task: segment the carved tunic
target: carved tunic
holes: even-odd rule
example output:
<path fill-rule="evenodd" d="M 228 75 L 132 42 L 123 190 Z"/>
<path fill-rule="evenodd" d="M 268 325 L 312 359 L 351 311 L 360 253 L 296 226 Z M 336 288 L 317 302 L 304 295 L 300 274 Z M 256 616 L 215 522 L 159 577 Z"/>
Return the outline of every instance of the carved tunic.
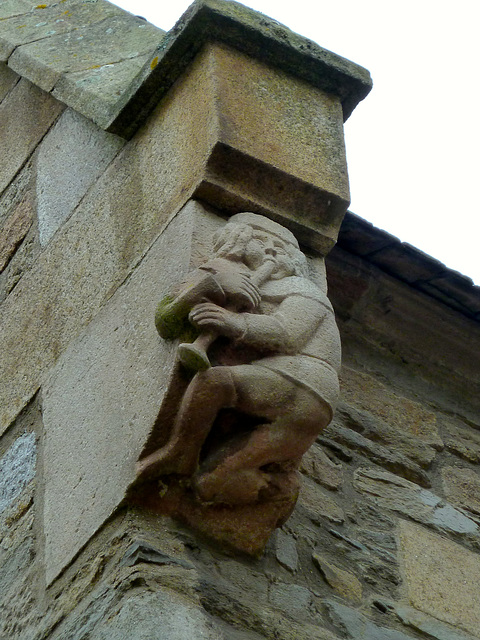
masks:
<path fill-rule="evenodd" d="M 257 343 L 263 350 L 267 347 L 280 353 L 253 360 L 252 364 L 269 368 L 307 388 L 329 405 L 333 412 L 339 394 L 338 373 L 340 366 L 340 341 L 331 304 L 327 297 L 315 284 L 303 277 L 292 276 L 278 280 L 270 280 L 259 288 L 263 298 L 257 314 L 251 313 L 245 314 L 248 329 L 239 341 L 251 344 Z"/>
<path fill-rule="evenodd" d="M 261 303 L 254 312 L 242 313 L 246 327 L 242 336 L 231 343 L 226 352 L 224 344 L 217 351 L 216 363 L 233 365 L 247 363 L 268 368 L 308 389 L 330 407 L 333 414 L 339 391 L 338 376 L 340 365 L 340 340 L 332 306 L 326 295 L 311 281 L 304 277 L 290 276 L 277 280 L 269 280 L 260 286 Z M 212 289 L 216 268 L 222 262 L 217 259 L 200 267 L 194 276 L 190 275 L 188 291 L 182 288 L 180 295 L 173 298 L 170 304 L 160 309 L 157 315 L 157 327 L 163 336 L 161 326 L 172 326 L 172 313 L 177 313 L 176 327 L 183 327 L 180 316 L 188 311 L 195 302 L 200 302 L 206 289 Z M 218 302 L 226 302 L 219 285 L 215 284 L 213 288 Z M 238 264 L 239 269 L 250 271 L 245 265 Z M 175 337 L 170 330 L 168 338 Z"/>

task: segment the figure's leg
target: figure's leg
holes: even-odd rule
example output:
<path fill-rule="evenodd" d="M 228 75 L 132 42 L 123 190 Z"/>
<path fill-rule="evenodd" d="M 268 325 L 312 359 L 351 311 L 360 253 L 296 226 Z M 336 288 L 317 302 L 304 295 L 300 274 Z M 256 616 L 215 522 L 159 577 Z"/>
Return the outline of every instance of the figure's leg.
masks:
<path fill-rule="evenodd" d="M 232 371 L 237 397 L 236 408 L 244 412 L 267 418 L 271 422 L 259 426 L 251 433 L 232 451 L 226 451 L 224 456 L 213 469 L 197 474 L 195 485 L 198 494 L 205 501 L 245 504 L 253 502 L 270 494 L 275 483 L 279 481 L 291 491 L 295 491 L 295 470 L 302 456 L 315 440 L 319 432 L 325 428 L 331 419 L 331 409 L 309 391 L 273 371 L 249 365 L 247 371 L 245 367 L 235 367 Z"/>
<path fill-rule="evenodd" d="M 230 372 L 230 367 L 214 367 L 205 371 L 197 373 L 190 383 L 181 402 L 174 423 L 170 439 L 164 447 L 154 452 L 137 463 L 137 479 L 147 479 L 160 475 L 176 474 L 185 475 L 192 475 L 198 464 L 198 458 L 203 444 L 210 431 L 220 409 L 232 407 L 235 403 L 235 391 Z"/>

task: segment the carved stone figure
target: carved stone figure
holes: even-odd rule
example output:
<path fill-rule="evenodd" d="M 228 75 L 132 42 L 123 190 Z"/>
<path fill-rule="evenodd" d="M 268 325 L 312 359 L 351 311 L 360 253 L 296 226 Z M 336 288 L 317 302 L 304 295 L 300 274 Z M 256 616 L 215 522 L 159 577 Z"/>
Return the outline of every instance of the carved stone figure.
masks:
<path fill-rule="evenodd" d="M 306 259 L 292 233 L 269 219 L 253 213 L 240 213 L 232 217 L 215 238 L 215 257 L 188 276 L 160 305 L 156 319 L 157 330 L 164 339 L 179 338 L 189 323 L 201 334 L 194 343 L 180 345 L 180 358 L 186 367 L 195 370 L 178 407 L 167 443 L 140 460 L 137 466 L 137 483 L 173 475 L 189 486 L 199 502 L 214 505 L 243 505 L 273 501 L 295 502 L 299 487 L 297 470 L 302 456 L 331 420 L 338 393 L 338 372 L 340 364 L 340 342 L 332 308 L 325 291 L 309 279 Z"/>

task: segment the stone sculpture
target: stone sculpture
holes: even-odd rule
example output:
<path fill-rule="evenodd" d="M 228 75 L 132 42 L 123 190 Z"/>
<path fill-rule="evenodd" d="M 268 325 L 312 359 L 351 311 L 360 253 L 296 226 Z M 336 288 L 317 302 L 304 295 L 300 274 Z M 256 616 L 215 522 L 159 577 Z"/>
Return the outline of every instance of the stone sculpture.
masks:
<path fill-rule="evenodd" d="M 340 342 L 333 311 L 325 290 L 309 279 L 307 261 L 292 233 L 272 220 L 254 213 L 240 213 L 233 216 L 215 238 L 215 256 L 191 274 L 160 304 L 156 318 L 157 329 L 164 339 L 175 339 L 194 327 L 201 334 L 193 344 L 180 344 L 179 359 L 194 373 L 181 399 L 166 444 L 144 456 L 137 464 L 137 484 L 170 477 L 182 483 L 200 504 L 235 507 L 276 501 L 294 507 L 299 487 L 298 468 L 302 456 L 331 420 L 338 393 L 338 372 L 340 364 Z"/>

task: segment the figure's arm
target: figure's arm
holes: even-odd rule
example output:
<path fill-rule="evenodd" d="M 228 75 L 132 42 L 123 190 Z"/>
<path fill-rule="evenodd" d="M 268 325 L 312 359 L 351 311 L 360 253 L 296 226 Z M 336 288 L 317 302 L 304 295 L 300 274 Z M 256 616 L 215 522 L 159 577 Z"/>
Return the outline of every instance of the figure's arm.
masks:
<path fill-rule="evenodd" d="M 246 327 L 239 339 L 243 342 L 259 349 L 288 354 L 298 353 L 311 338 L 326 315 L 329 311 L 322 303 L 317 300 L 304 297 L 300 295 L 293 295 L 286 298 L 272 315 L 244 314 Z"/>
<path fill-rule="evenodd" d="M 155 325 L 160 336 L 165 339 L 173 339 L 182 334 L 188 323 L 188 315 L 192 308 L 202 300 L 211 300 L 220 305 L 225 303 L 226 296 L 222 288 L 213 275 L 203 270 L 198 270 L 188 275 L 186 279 L 169 294 L 162 299 L 157 308 L 155 316 Z"/>
<path fill-rule="evenodd" d="M 319 301 L 299 295 L 293 295 L 286 298 L 272 315 L 244 313 L 237 313 L 210 303 L 198 304 L 190 314 L 190 321 L 200 329 L 207 329 L 257 348 L 263 351 L 272 351 L 288 354 L 298 353 L 315 332 L 323 318 L 331 311 Z"/>
<path fill-rule="evenodd" d="M 250 276 L 246 267 L 225 259 L 214 259 L 188 275 L 186 279 L 175 287 L 169 295 L 165 296 L 158 306 L 156 312 L 155 321 L 158 332 L 165 339 L 173 339 L 182 334 L 188 325 L 188 315 L 193 307 L 201 302 L 210 301 L 221 307 L 233 303 L 244 308 L 253 309 L 260 303 L 260 294 L 257 286 L 251 281 Z"/>

